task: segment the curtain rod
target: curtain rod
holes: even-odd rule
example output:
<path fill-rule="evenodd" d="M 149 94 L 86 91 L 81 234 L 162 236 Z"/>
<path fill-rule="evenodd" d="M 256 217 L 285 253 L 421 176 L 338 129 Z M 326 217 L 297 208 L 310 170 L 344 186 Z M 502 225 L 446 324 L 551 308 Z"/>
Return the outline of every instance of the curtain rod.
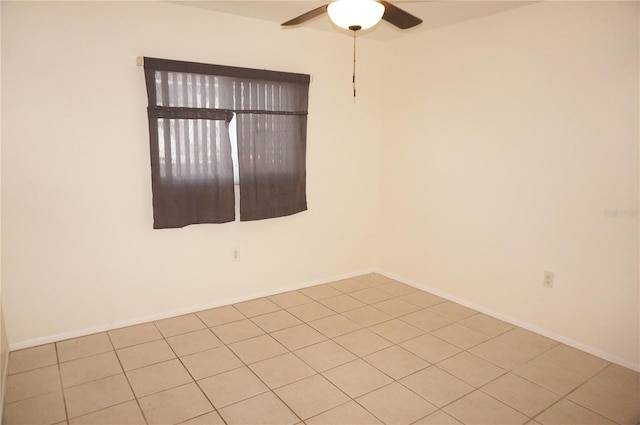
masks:
<path fill-rule="evenodd" d="M 139 68 L 140 67 L 144 66 L 144 57 L 142 56 L 137 56 L 136 59 L 136 64 Z M 313 75 L 310 75 L 310 82 L 313 82 Z"/>

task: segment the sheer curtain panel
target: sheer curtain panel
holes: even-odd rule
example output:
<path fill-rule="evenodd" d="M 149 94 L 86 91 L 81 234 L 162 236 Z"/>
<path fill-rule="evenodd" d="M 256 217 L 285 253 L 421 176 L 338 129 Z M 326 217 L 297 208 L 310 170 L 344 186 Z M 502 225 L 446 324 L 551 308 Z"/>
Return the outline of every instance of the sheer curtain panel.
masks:
<path fill-rule="evenodd" d="M 144 58 L 144 65 L 149 104 L 148 110 L 151 150 L 154 228 L 174 228 L 199 223 L 221 223 L 235 220 L 233 166 L 229 126 L 232 116 L 236 115 L 238 159 L 240 182 L 240 219 L 247 221 L 289 215 L 306 210 L 306 129 L 308 106 L 309 75 L 149 58 Z"/>

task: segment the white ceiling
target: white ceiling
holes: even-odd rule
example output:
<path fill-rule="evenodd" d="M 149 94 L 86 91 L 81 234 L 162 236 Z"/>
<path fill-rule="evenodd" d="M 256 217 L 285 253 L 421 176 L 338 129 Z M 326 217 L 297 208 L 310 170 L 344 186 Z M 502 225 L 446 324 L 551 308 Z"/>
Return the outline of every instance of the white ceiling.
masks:
<path fill-rule="evenodd" d="M 369 30 L 363 31 L 358 35 L 379 40 L 389 40 L 407 34 L 429 30 L 463 21 L 497 13 L 532 3 L 531 1 L 484 1 L 480 0 L 464 1 L 420 1 L 394 0 L 395 5 L 420 18 L 424 21 L 421 25 L 407 30 L 401 30 L 384 21 Z M 290 0 L 286 1 L 256 0 L 251 1 L 239 0 L 214 1 L 206 0 L 174 0 L 173 3 L 269 21 L 277 25 L 329 2 L 325 1 Z M 343 30 L 333 25 L 326 14 L 324 14 L 302 25 L 302 26 L 326 31 L 341 32 L 350 35 L 349 30 Z M 283 28 L 283 31 L 295 31 L 296 27 Z"/>

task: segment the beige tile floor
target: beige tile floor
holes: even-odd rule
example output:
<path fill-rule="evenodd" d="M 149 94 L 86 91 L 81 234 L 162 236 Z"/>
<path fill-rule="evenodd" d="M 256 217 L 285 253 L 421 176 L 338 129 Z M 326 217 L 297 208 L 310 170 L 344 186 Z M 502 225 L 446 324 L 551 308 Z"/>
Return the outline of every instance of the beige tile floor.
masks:
<path fill-rule="evenodd" d="M 11 352 L 3 424 L 302 424 L 637 424 L 640 420 L 640 381 L 638 373 L 374 273 L 318 286 L 182 316 L 19 351 Z"/>

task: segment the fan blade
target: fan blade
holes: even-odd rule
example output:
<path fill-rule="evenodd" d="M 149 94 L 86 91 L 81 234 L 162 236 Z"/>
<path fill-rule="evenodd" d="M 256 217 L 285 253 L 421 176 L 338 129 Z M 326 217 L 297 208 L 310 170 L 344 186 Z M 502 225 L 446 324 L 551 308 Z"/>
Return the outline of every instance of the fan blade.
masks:
<path fill-rule="evenodd" d="M 292 26 L 301 24 L 318 16 L 326 12 L 328 5 L 324 5 L 303 14 L 284 23 L 280 26 Z"/>
<path fill-rule="evenodd" d="M 382 19 L 388 22 L 401 29 L 407 29 L 416 26 L 423 22 L 422 20 L 390 3 L 386 1 L 378 1 L 385 6 L 385 11 Z"/>

